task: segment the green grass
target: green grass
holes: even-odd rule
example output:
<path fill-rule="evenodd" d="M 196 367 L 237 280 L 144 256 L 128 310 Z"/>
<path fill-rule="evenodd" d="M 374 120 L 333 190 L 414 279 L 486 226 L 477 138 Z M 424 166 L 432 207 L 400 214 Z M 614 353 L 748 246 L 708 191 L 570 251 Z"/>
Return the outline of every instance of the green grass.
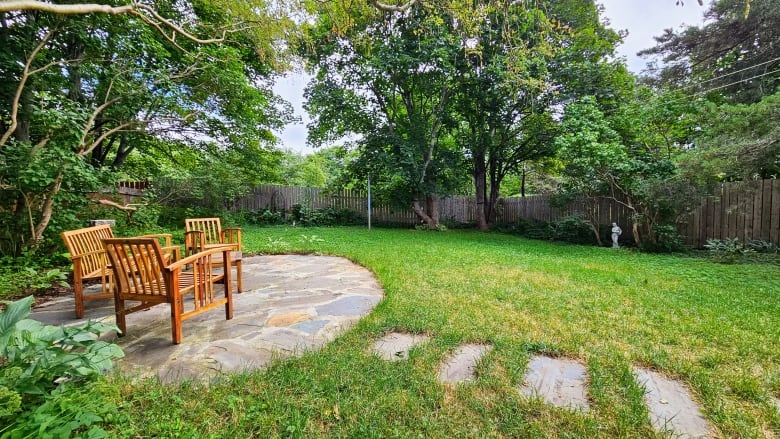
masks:
<path fill-rule="evenodd" d="M 456 231 L 441 233 L 351 228 L 278 228 L 244 228 L 244 248 L 246 253 L 300 252 L 342 255 L 373 271 L 387 296 L 368 317 L 320 351 L 276 363 L 268 370 L 235 376 L 206 388 L 192 383 L 170 388 L 151 381 L 132 383 L 117 377 L 118 401 L 124 415 L 114 420 L 115 434 L 130 437 L 442 437 L 654 437 L 642 400 L 642 391 L 632 379 L 631 365 L 650 367 L 685 382 L 721 435 L 732 437 L 769 437 L 780 434 L 780 418 L 770 398 L 780 396 L 780 268 L 773 265 L 720 265 L 693 258 L 641 254 L 630 251 L 546 243 L 497 234 Z M 529 358 L 537 352 L 579 359 L 588 365 L 592 408 L 588 414 L 575 413 L 521 398 L 518 391 Z M 479 378 L 472 384 L 451 388 L 437 383 L 437 368 L 447 352 L 464 342 L 485 342 L 495 346 L 479 365 Z M 368 353 L 372 341 L 393 330 L 429 334 L 431 341 L 413 350 L 409 361 L 388 363 Z"/>

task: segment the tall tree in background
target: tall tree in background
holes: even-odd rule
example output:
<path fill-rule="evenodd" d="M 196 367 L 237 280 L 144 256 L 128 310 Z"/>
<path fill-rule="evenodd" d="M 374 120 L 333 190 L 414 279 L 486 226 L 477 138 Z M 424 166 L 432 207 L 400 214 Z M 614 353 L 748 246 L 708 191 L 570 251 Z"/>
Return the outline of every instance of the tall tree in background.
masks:
<path fill-rule="evenodd" d="M 713 97 L 723 96 L 733 103 L 755 103 L 764 96 L 774 94 L 780 81 L 780 3 L 775 0 L 752 0 L 746 9 L 745 0 L 716 0 L 705 14 L 706 22 L 702 27 L 691 26 L 677 33 L 670 29 L 657 38 L 657 46 L 640 53 L 650 55 L 661 55 L 665 64 L 658 74 L 661 83 L 674 87 L 684 87 L 691 93 L 713 91 Z"/>
<path fill-rule="evenodd" d="M 251 156 L 272 146 L 271 128 L 280 126 L 285 116 L 274 107 L 277 100 L 264 82 L 284 60 L 276 56 L 278 42 L 291 22 L 271 13 L 264 2 L 245 2 L 238 6 L 215 0 L 190 2 L 157 1 L 152 4 L 138 5 L 119 15 L 65 15 L 37 10 L 49 3 L 29 2 L 35 8 L 1 12 L 0 37 L 4 50 L 0 60 L 0 92 L 6 104 L 0 108 L 0 162 L 6 163 L 0 176 L 0 211 L 3 217 L 3 240 L 15 249 L 40 242 L 58 205 L 68 201 L 71 207 L 86 201 L 86 191 L 106 183 L 97 178 L 100 168 L 119 168 L 136 148 L 160 145 L 201 146 L 216 142 L 224 149 L 248 150 Z M 268 25 L 249 28 L 248 23 Z"/>
<path fill-rule="evenodd" d="M 592 2 L 573 1 L 551 2 L 512 2 L 484 1 L 462 11 L 458 19 L 465 24 L 461 30 L 466 56 L 456 79 L 458 86 L 454 109 L 460 122 L 456 125 L 457 138 L 471 160 L 478 209 L 477 218 L 478 228 L 485 230 L 495 221 L 495 209 L 502 181 L 510 172 L 521 173 L 525 162 L 554 155 L 553 139 L 556 129 L 551 115 L 553 106 L 582 94 L 601 94 L 618 100 L 620 93 L 615 93 L 615 78 L 627 78 L 626 71 L 606 62 L 620 36 L 600 24 L 597 6 Z"/>
<path fill-rule="evenodd" d="M 307 91 L 307 108 L 314 116 L 309 138 L 316 144 L 345 135 L 359 135 L 360 159 L 354 163 L 364 174 L 369 173 L 381 191 L 398 205 L 411 207 L 420 219 L 433 229 L 439 225 L 439 198 L 449 192 L 460 176 L 451 169 L 458 156 L 452 154 L 452 144 L 444 141 L 449 105 L 453 92 L 454 62 L 463 52 L 460 39 L 451 31 L 455 23 L 452 15 L 442 12 L 442 5 L 432 2 L 416 5 L 402 14 L 377 14 L 376 10 L 350 9 L 341 12 L 349 15 L 355 24 L 342 33 L 333 18 L 334 11 L 321 10 L 316 24 L 311 31 L 312 40 L 320 42 L 313 57 L 317 63 L 317 78 Z"/>

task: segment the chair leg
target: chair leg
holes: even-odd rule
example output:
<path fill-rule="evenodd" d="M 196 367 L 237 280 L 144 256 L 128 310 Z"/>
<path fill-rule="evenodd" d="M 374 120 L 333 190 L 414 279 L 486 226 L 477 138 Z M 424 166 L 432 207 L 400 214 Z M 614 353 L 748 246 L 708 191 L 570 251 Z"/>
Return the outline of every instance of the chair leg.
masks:
<path fill-rule="evenodd" d="M 118 335 L 119 337 L 123 337 L 126 333 L 126 312 L 125 307 L 124 300 L 115 295 L 115 312 L 116 324 L 120 331 Z"/>
<path fill-rule="evenodd" d="M 236 268 L 237 289 L 238 293 L 242 293 L 243 292 L 242 287 L 242 261 L 243 260 L 239 259 L 233 262 Z"/>
<path fill-rule="evenodd" d="M 84 304 L 83 285 L 81 277 L 78 275 L 74 275 L 74 283 L 73 287 L 75 296 L 75 310 L 76 318 L 80 319 L 84 317 Z"/>
<path fill-rule="evenodd" d="M 183 299 L 181 295 L 177 294 L 173 299 L 171 303 L 171 317 L 172 335 L 172 339 L 174 344 L 180 344 L 182 340 L 182 319 L 181 317 L 183 309 Z"/>

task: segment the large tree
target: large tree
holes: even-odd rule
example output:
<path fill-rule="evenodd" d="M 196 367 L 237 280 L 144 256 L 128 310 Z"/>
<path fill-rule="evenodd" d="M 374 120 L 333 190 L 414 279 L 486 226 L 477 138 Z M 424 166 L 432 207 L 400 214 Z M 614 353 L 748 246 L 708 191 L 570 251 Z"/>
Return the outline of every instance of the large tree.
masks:
<path fill-rule="evenodd" d="M 651 55 L 661 55 L 664 63 L 657 75 L 662 83 L 676 87 L 683 87 L 691 93 L 702 93 L 713 92 L 715 98 L 723 96 L 735 103 L 755 103 L 763 96 L 773 94 L 780 82 L 780 3 L 775 0 L 752 0 L 746 9 L 745 0 L 717 0 L 712 3 L 705 15 L 705 24 L 701 26 L 692 26 L 676 32 L 670 29 L 657 38 L 657 46 L 639 53 Z"/>
<path fill-rule="evenodd" d="M 524 163 L 554 155 L 552 138 L 556 130 L 552 115 L 554 106 L 583 94 L 592 94 L 619 99 L 623 92 L 618 86 L 627 76 L 621 66 L 607 62 L 620 36 L 600 23 L 598 9 L 593 2 L 571 1 L 554 2 L 512 3 L 488 0 L 474 3 L 460 12 L 460 19 L 465 25 L 457 30 L 462 34 L 466 56 L 455 79 L 458 85 L 454 109 L 459 121 L 455 128 L 458 139 L 471 161 L 477 204 L 477 222 L 480 229 L 487 229 L 496 220 L 495 209 L 502 181 L 511 173 L 522 173 Z"/>
<path fill-rule="evenodd" d="M 292 25 L 289 21 L 271 14 L 263 2 L 247 2 L 233 6 L 217 0 L 188 2 L 157 1 L 152 4 L 131 4 L 129 10 L 118 14 L 62 14 L 58 4 L 51 13 L 43 2 L 2 2 L 7 3 L 34 4 L 34 8 L 1 9 L 0 36 L 4 49 L 0 62 L 0 93 L 6 103 L 0 110 L 0 161 L 12 163 L 0 176 L 4 235 L 18 250 L 19 244 L 40 242 L 58 204 L 85 201 L 87 191 L 105 183 L 96 179 L 97 171 L 105 167 L 119 168 L 134 150 L 162 145 L 196 146 L 218 143 L 224 149 L 263 150 L 274 144 L 270 129 L 281 125 L 285 117 L 276 108 L 277 100 L 269 90 L 268 78 L 284 60 L 275 55 L 281 33 Z M 269 25 L 261 32 L 249 26 L 249 22 Z M 84 166 L 89 162 L 95 171 Z"/>
<path fill-rule="evenodd" d="M 450 171 L 457 158 L 452 152 L 452 142 L 445 142 L 445 128 L 449 102 L 453 93 L 453 81 L 456 59 L 463 56 L 461 41 L 451 30 L 456 24 L 453 15 L 442 12 L 441 5 L 432 3 L 418 4 L 401 14 L 379 14 L 374 10 L 349 9 L 340 11 L 352 18 L 337 22 L 333 10 L 321 10 L 316 25 L 310 30 L 314 41 L 320 42 L 312 57 L 317 62 L 318 76 L 307 91 L 307 108 L 314 116 L 310 137 L 314 143 L 330 141 L 345 135 L 356 135 L 361 158 L 355 162 L 355 166 L 370 174 L 389 199 L 413 209 L 420 219 L 433 228 L 439 224 L 438 198 L 449 192 L 461 177 Z M 353 26 L 343 29 L 337 23 L 352 20 Z"/>

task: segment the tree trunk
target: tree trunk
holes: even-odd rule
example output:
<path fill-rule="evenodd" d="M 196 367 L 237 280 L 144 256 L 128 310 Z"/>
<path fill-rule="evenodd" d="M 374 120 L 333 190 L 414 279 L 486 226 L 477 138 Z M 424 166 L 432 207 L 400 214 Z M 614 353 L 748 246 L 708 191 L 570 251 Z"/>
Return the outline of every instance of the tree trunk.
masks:
<path fill-rule="evenodd" d="M 521 181 L 521 197 L 525 198 L 526 194 L 526 180 L 527 166 L 525 162 L 524 161 L 522 166 Z"/>
<path fill-rule="evenodd" d="M 484 153 L 474 153 L 473 164 L 474 162 L 473 175 L 476 195 L 476 206 L 477 226 L 479 230 L 486 231 L 489 229 L 487 216 L 486 201 L 487 192 L 486 187 L 486 169 Z"/>
<path fill-rule="evenodd" d="M 27 142 L 31 140 L 30 134 L 31 118 L 34 111 L 33 104 L 33 92 L 31 87 L 25 87 L 20 96 L 20 108 L 18 116 L 18 122 L 13 135 L 16 140 L 22 142 Z"/>
<path fill-rule="evenodd" d="M 486 218 L 489 227 L 496 223 L 496 209 L 495 209 L 499 196 L 499 190 L 502 178 L 498 168 L 498 164 L 495 157 L 490 157 L 490 186 L 489 197 L 486 206 Z"/>
<path fill-rule="evenodd" d="M 50 222 L 53 213 L 54 201 L 55 196 L 57 195 L 61 187 L 63 176 L 63 171 L 60 170 L 51 189 L 48 194 L 45 195 L 42 207 L 41 218 L 34 230 L 33 237 L 33 242 L 37 244 L 43 240 L 43 235 Z"/>
<path fill-rule="evenodd" d="M 430 229 L 434 230 L 439 224 L 439 200 L 437 196 L 433 194 L 429 194 L 425 196 L 425 204 L 424 208 L 422 204 L 423 203 L 422 196 L 416 196 L 412 204 L 412 208 L 419 219 L 427 225 Z"/>
<path fill-rule="evenodd" d="M 435 229 L 440 223 L 439 198 L 436 194 L 427 194 L 426 197 L 426 204 L 428 215 L 432 220 L 429 226 Z"/>

